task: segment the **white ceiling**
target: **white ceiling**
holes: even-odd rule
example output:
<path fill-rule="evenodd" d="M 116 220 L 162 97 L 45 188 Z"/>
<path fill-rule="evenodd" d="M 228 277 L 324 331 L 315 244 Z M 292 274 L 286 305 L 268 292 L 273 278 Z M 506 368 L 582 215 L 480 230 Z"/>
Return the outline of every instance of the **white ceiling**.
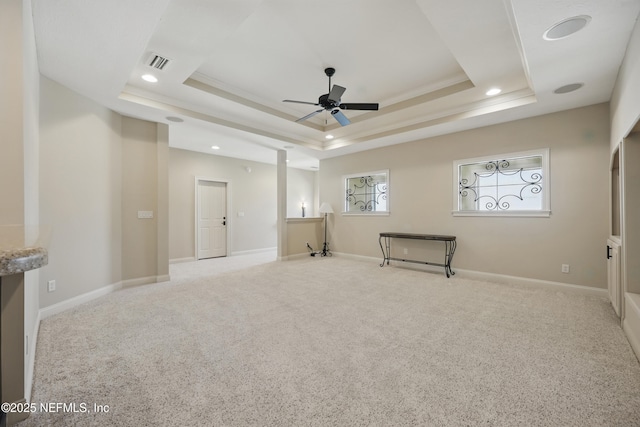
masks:
<path fill-rule="evenodd" d="M 317 167 L 320 159 L 541 114 L 608 101 L 634 24 L 640 11 L 640 0 L 325 0 L 319 1 L 281 0 L 32 0 L 40 73 L 124 115 L 170 124 L 170 146 L 275 164 L 277 149 L 287 149 L 290 166 L 308 169 Z M 337 70 L 331 82 L 347 88 L 341 102 L 379 102 L 380 111 L 343 111 L 353 123 L 342 128 L 326 111 L 300 124 L 294 121 L 319 107 L 282 102 L 285 98 L 316 103 L 319 96 L 328 92 L 329 82 L 323 71 L 329 66 Z M 579 14 L 592 17 L 586 28 L 562 40 L 547 41 L 541 36 L 552 25 Z M 154 53 L 171 60 L 162 71 L 147 65 Z M 561 95 L 552 93 L 559 86 L 583 82 L 581 90 Z M 148 72 L 157 76 L 158 83 L 144 82 L 140 77 Z M 484 92 L 494 86 L 502 89 L 500 96 L 488 97 Z M 181 117 L 182 123 L 170 122 L 167 117 Z M 329 132 L 336 137 L 330 141 L 324 138 Z M 212 144 L 221 148 L 212 153 Z"/>

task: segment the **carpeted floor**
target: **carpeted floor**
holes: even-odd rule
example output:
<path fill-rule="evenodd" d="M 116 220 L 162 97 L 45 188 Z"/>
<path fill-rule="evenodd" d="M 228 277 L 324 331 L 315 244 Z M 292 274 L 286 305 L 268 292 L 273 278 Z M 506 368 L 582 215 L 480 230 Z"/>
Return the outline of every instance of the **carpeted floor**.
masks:
<path fill-rule="evenodd" d="M 268 262 L 221 272 L 203 262 L 172 266 L 172 281 L 119 291 L 41 322 L 32 402 L 75 403 L 81 412 L 35 413 L 19 426 L 360 426 L 640 426 L 640 367 L 606 299 L 561 291 L 495 284 L 397 268 L 381 268 L 374 263 L 343 258 L 308 258 L 284 262 Z M 94 413 L 94 405 L 108 406 L 108 412 Z"/>

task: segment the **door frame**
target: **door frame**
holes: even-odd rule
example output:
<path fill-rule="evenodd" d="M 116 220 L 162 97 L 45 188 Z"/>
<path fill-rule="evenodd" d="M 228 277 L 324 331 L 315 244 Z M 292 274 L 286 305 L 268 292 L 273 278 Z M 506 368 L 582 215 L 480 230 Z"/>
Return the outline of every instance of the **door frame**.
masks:
<path fill-rule="evenodd" d="M 225 194 L 226 198 L 225 217 L 226 215 L 226 247 L 225 256 L 229 256 L 231 252 L 230 248 L 232 224 L 229 213 L 231 210 L 231 180 L 227 179 L 214 178 L 201 176 L 195 176 L 194 185 L 194 245 L 194 257 L 197 262 L 198 260 L 199 237 L 198 222 L 198 217 L 200 202 L 198 188 L 199 182 L 213 182 L 224 183 L 226 188 Z"/>

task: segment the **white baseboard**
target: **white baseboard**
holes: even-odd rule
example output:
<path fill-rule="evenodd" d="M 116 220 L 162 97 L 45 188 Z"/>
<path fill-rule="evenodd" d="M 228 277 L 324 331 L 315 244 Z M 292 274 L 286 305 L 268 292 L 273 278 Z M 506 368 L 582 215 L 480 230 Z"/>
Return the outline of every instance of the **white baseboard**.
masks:
<path fill-rule="evenodd" d="M 635 353 L 637 358 L 640 360 L 640 294 L 630 293 L 625 293 L 624 299 L 625 309 L 625 318 L 622 323 L 623 329 L 631 346 Z"/>
<path fill-rule="evenodd" d="M 191 262 L 196 261 L 196 258 L 194 257 L 185 257 L 187 258 L 183 258 L 171 259 L 169 260 L 169 264 L 174 264 L 187 262 Z"/>
<path fill-rule="evenodd" d="M 61 302 L 52 305 L 39 310 L 39 317 L 41 321 L 49 317 L 95 299 L 113 292 L 122 288 L 122 282 L 118 282 L 118 283 L 105 286 L 90 292 L 85 293 Z"/>
<path fill-rule="evenodd" d="M 269 247 L 271 248 L 252 249 L 254 250 L 237 251 L 231 252 L 230 256 L 237 256 L 255 254 L 267 252 L 273 252 L 277 251 L 277 247 Z"/>
<path fill-rule="evenodd" d="M 580 285 L 529 278 L 474 271 L 468 270 L 454 269 L 456 276 L 477 280 L 482 280 L 506 284 L 511 284 L 523 286 L 545 287 L 550 289 L 563 290 L 602 297 L 608 297 L 608 293 L 607 289 L 586 286 Z"/>
<path fill-rule="evenodd" d="M 240 251 L 234 251 L 228 254 L 228 256 L 238 256 L 254 254 L 262 253 L 266 252 L 277 251 L 277 247 L 270 247 L 268 248 L 263 248 L 250 250 Z M 197 261 L 196 257 L 187 257 L 183 258 L 169 259 L 169 264 L 174 264 L 188 262 L 192 262 Z"/>
<path fill-rule="evenodd" d="M 338 252 L 334 252 L 332 251 L 333 256 L 342 257 L 350 259 L 359 261 L 372 262 L 377 262 L 379 265 L 381 262 L 381 257 L 374 257 L 358 255 L 354 254 L 350 254 Z"/>
<path fill-rule="evenodd" d="M 53 305 L 40 309 L 38 313 L 38 324 L 42 320 L 59 313 L 108 294 L 120 289 L 155 283 L 165 282 L 170 280 L 170 275 L 164 275 L 160 276 L 152 276 L 126 280 L 110 285 L 105 286 L 96 290 L 83 294 L 77 296 Z"/>
<path fill-rule="evenodd" d="M 170 275 L 163 275 L 161 276 L 150 276 L 132 279 L 122 280 L 122 288 L 129 288 L 144 285 L 157 283 L 164 282 L 170 280 Z"/>
<path fill-rule="evenodd" d="M 524 286 L 546 287 L 552 289 L 558 289 L 585 294 L 603 297 L 608 297 L 608 293 L 607 289 L 544 280 L 476 271 L 460 269 L 452 267 L 456 277 L 506 284 Z M 411 269 L 444 275 L 444 268 L 436 266 L 423 264 L 408 263 L 396 261 L 391 261 L 390 265 L 394 267 Z M 380 265 L 383 257 L 372 257 L 334 252 L 334 255 L 361 261 L 375 262 Z"/>
<path fill-rule="evenodd" d="M 311 256 L 309 252 L 305 252 L 305 253 L 294 254 L 286 256 L 287 257 L 282 257 L 282 259 L 278 259 L 283 261 L 300 259 L 312 257 Z"/>

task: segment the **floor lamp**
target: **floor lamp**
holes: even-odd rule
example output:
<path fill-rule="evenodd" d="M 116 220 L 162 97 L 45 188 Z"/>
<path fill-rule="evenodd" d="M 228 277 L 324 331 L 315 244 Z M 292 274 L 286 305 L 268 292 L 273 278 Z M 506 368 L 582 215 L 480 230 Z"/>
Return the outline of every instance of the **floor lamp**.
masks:
<path fill-rule="evenodd" d="M 327 241 L 327 214 L 334 213 L 332 208 L 330 204 L 324 201 L 319 208 L 319 212 L 324 215 L 324 239 L 323 248 L 321 252 L 321 256 L 330 256 L 332 255 L 329 248 Z"/>

